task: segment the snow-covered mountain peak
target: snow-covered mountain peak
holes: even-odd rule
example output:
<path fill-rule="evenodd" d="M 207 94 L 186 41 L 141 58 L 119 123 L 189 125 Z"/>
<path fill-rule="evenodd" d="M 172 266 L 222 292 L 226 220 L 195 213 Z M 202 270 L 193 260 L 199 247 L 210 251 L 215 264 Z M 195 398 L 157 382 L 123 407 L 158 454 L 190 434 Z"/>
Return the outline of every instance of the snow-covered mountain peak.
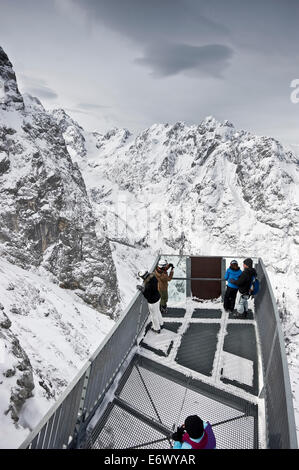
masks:
<path fill-rule="evenodd" d="M 57 123 L 61 129 L 61 130 L 65 131 L 69 126 L 73 126 L 80 129 L 83 133 L 83 128 L 75 121 L 71 118 L 71 117 L 65 110 L 61 108 L 56 108 L 58 109 L 54 109 L 51 113 L 57 122 Z"/>
<path fill-rule="evenodd" d="M 24 105 L 23 98 L 19 91 L 15 74 L 11 63 L 7 55 L 0 46 L 0 109 L 5 109 L 3 110 L 12 109 L 20 110 L 24 109 Z"/>
<path fill-rule="evenodd" d="M 108 312 L 113 316 L 118 299 L 115 270 L 108 242 L 103 238 L 97 238 L 95 231 L 95 221 L 83 178 L 76 162 L 72 160 L 66 146 L 66 137 L 64 130 L 69 130 L 70 140 L 76 147 L 76 156 L 80 150 L 86 154 L 83 129 L 62 110 L 52 113 L 47 112 L 38 100 L 27 95 L 24 102 L 17 89 L 15 75 L 8 57 L 1 48 L 1 77 L 5 79 L 5 98 L 0 116 L 0 237 L 1 250 L 9 260 L 23 267 L 42 267 L 51 272 L 63 287 L 75 289 L 78 294 L 97 309 Z"/>
<path fill-rule="evenodd" d="M 25 107 L 25 112 L 31 113 L 34 111 L 41 112 L 45 112 L 45 109 L 40 100 L 36 97 L 35 97 L 28 93 L 24 93 L 23 95 L 23 99 Z"/>

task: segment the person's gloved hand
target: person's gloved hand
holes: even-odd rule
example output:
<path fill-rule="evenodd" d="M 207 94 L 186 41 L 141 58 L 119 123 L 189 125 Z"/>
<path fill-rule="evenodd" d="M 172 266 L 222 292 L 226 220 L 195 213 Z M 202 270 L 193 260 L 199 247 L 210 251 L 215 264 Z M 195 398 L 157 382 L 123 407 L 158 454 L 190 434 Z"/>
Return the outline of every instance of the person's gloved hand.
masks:
<path fill-rule="evenodd" d="M 170 263 L 169 266 L 171 269 L 174 269 L 174 265 Z"/>
<path fill-rule="evenodd" d="M 175 441 L 179 441 L 182 442 L 182 438 L 185 431 L 184 427 L 182 425 L 181 427 L 177 427 L 177 431 L 176 432 L 172 434 L 171 438 Z"/>
<path fill-rule="evenodd" d="M 144 287 L 141 285 L 137 285 L 136 288 L 142 292 L 144 291 Z"/>

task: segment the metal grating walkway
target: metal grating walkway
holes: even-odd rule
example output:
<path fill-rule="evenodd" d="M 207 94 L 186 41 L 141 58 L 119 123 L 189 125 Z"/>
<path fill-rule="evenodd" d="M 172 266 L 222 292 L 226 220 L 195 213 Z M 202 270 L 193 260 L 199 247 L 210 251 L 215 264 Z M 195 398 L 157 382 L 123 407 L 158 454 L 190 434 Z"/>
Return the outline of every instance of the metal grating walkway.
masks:
<path fill-rule="evenodd" d="M 257 344 L 255 335 L 254 312 L 246 319 L 237 319 L 224 312 L 220 298 L 218 301 L 206 302 L 202 305 L 189 299 L 183 306 L 169 308 L 165 318 L 163 334 L 156 335 L 149 331 L 149 324 L 145 329 L 144 337 L 140 343 L 139 352 L 127 370 L 119 384 L 112 403 L 90 432 L 86 447 L 91 448 L 171 448 L 172 442 L 166 439 L 189 414 L 197 414 L 203 419 L 213 424 L 218 448 L 229 449 L 250 449 L 259 447 L 258 430 L 258 406 L 255 398 L 258 392 L 258 375 Z"/>
<path fill-rule="evenodd" d="M 171 448 L 171 441 L 165 439 L 187 415 L 196 412 L 205 420 L 209 420 L 213 424 L 218 449 L 251 449 L 257 447 L 257 411 L 255 406 L 229 396 L 223 392 L 219 395 L 217 390 L 210 387 L 205 387 L 198 382 L 188 380 L 179 373 L 172 372 L 162 367 L 158 367 L 152 362 L 139 356 L 137 356 L 121 382 L 116 393 L 116 397 L 104 415 L 90 433 L 86 447 L 95 449 L 110 448 L 126 449 L 134 447 L 164 449 Z"/>
<path fill-rule="evenodd" d="M 238 318 L 224 311 L 220 294 L 224 294 L 225 287 L 224 272 L 232 257 L 175 255 L 167 255 L 168 262 L 174 262 L 177 277 L 169 285 L 169 298 L 172 304 L 164 318 L 164 326 L 159 336 L 150 330 L 148 305 L 141 293 L 136 294 L 112 330 L 89 358 L 72 382 L 18 448 L 24 449 L 99 448 L 117 449 L 134 448 L 168 449 L 173 445 L 169 437 L 176 426 L 183 423 L 187 415 L 197 414 L 212 424 L 216 436 L 218 449 L 276 448 L 285 449 L 297 449 L 296 430 L 289 377 L 282 333 L 275 299 L 263 261 L 259 258 L 256 265 L 261 287 L 259 294 L 251 304 L 252 309 L 246 318 Z M 207 300 L 206 281 L 212 283 Z M 157 257 L 150 271 L 158 264 Z M 192 277 L 192 267 L 196 269 Z"/>

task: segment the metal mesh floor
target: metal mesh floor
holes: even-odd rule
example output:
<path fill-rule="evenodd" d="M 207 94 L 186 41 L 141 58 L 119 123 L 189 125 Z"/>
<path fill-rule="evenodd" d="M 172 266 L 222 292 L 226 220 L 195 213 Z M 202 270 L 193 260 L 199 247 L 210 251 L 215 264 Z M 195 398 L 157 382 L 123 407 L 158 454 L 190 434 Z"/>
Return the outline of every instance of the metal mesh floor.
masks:
<path fill-rule="evenodd" d="M 127 411 L 116 405 L 113 405 L 109 412 L 106 423 L 102 429 L 94 429 L 95 433 L 99 432 L 97 437 L 94 436 L 92 442 L 89 443 L 88 447 L 94 449 L 125 449 L 140 445 L 139 449 L 169 449 L 171 447 L 168 441 L 156 442 L 153 444 L 146 444 L 151 441 L 155 441 L 165 437 L 165 435 L 161 433 L 143 421 L 134 416 Z"/>
<path fill-rule="evenodd" d="M 254 315 L 252 310 L 249 309 L 247 314 L 246 317 L 247 320 L 252 320 L 254 319 Z M 233 313 L 229 313 L 229 319 L 234 319 L 236 315 L 237 319 L 239 314 L 236 309 L 235 309 Z M 240 317 L 239 315 L 239 318 L 244 318 L 242 314 Z"/>
<path fill-rule="evenodd" d="M 145 448 L 166 449 L 171 447 L 171 442 L 166 439 L 150 444 L 153 441 L 159 440 L 172 433 L 176 426 L 182 424 L 187 416 L 191 414 L 198 414 L 202 419 L 207 420 L 213 425 L 218 449 L 251 449 L 256 447 L 256 414 L 245 404 L 233 407 L 233 396 L 229 405 L 226 398 L 223 402 L 216 398 L 217 391 L 215 389 L 215 397 L 210 393 L 190 386 L 189 381 L 185 377 L 185 383 L 180 383 L 171 377 L 166 377 L 161 371 L 155 370 L 155 365 L 149 361 L 142 359 L 140 365 L 138 356 L 134 363 L 124 376 L 116 393 L 116 397 L 114 401 L 92 431 L 89 437 L 88 448 L 102 449 L 107 448 L 111 449 L 115 448 L 122 449 L 134 447 Z"/>
<path fill-rule="evenodd" d="M 217 442 L 217 449 L 250 449 L 258 447 L 258 408 L 256 402 L 250 398 L 258 393 L 257 351 L 254 323 L 249 317 L 246 321 L 230 317 L 217 302 L 199 308 L 192 302 L 186 304 L 186 308 L 169 308 L 165 320 L 164 328 L 172 334 L 171 349 L 162 356 L 159 352 L 159 345 L 164 337 L 154 338 L 152 344 L 149 330 L 150 324 L 146 327 L 144 336 L 140 344 L 140 354 L 133 360 L 119 383 L 113 402 L 91 432 L 87 448 L 148 448 L 165 449 L 170 448 L 172 444 L 169 438 L 178 425 L 182 424 L 188 415 L 195 414 L 212 424 Z M 245 393 L 234 393 L 241 388 Z"/>
<path fill-rule="evenodd" d="M 225 351 L 236 355 L 242 358 L 252 361 L 253 365 L 253 383 L 251 387 L 245 384 L 235 383 L 226 379 L 222 379 L 224 383 L 233 383 L 237 386 L 255 395 L 258 395 L 258 363 L 256 339 L 254 326 L 249 324 L 232 324 L 227 326 L 227 334 L 224 342 L 223 351 Z"/>
<path fill-rule="evenodd" d="M 222 311 L 219 309 L 194 309 L 192 316 L 192 318 L 221 318 L 222 314 Z"/>
<path fill-rule="evenodd" d="M 187 311 L 183 308 L 177 308 L 169 307 L 166 314 L 164 313 L 162 313 L 162 316 L 166 318 L 169 317 L 178 318 L 182 318 L 185 316 L 186 312 Z"/>
<path fill-rule="evenodd" d="M 208 376 L 212 376 L 213 365 L 218 339 L 218 334 L 220 329 L 220 325 L 216 323 L 210 323 L 206 324 L 202 323 L 194 323 L 189 325 L 188 330 L 184 333 L 175 361 L 187 368 L 198 372 Z"/>

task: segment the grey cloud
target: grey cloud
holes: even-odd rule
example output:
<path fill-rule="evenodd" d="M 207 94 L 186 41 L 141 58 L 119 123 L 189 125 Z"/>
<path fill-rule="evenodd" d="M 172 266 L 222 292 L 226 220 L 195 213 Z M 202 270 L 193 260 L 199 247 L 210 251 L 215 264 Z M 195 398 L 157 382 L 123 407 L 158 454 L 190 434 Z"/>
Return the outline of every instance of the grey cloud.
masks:
<path fill-rule="evenodd" d="M 208 0 L 205 4 L 204 12 L 208 17 L 213 16 L 214 21 L 222 21 L 230 31 L 230 41 L 244 50 L 251 50 L 253 53 L 265 55 L 269 58 L 269 54 L 278 56 L 293 56 L 298 49 L 299 0 L 252 0 L 248 1 L 232 0 Z"/>
<path fill-rule="evenodd" d="M 26 92 L 27 91 L 32 95 L 39 97 L 39 98 L 54 99 L 58 98 L 58 94 L 53 90 L 48 87 L 43 87 L 42 86 L 38 87 L 26 88 Z"/>
<path fill-rule="evenodd" d="M 21 74 L 21 78 L 24 85 L 24 87 L 25 91 L 35 96 L 35 95 L 40 98 L 50 99 L 54 99 L 58 98 L 58 94 L 51 88 L 47 85 L 47 82 L 43 79 L 27 76 L 29 75 Z"/>
<path fill-rule="evenodd" d="M 110 108 L 110 106 L 103 105 L 94 103 L 80 103 L 76 106 L 80 109 L 87 110 L 101 110 Z"/>
<path fill-rule="evenodd" d="M 292 55 L 297 48 L 298 40 L 299 0 L 253 0 L 249 2 L 237 0 L 121 0 L 68 0 L 80 6 L 92 21 L 103 25 L 129 38 L 142 48 L 151 46 L 155 41 L 162 44 L 166 41 L 176 43 L 184 43 L 196 46 L 201 46 L 207 44 L 234 44 L 234 48 L 248 49 L 258 54 L 270 55 Z"/>
<path fill-rule="evenodd" d="M 95 114 L 88 112 L 90 111 L 84 110 L 77 108 L 64 107 L 64 110 L 68 112 L 81 114 L 88 115 L 93 115 Z"/>
<path fill-rule="evenodd" d="M 215 40 L 229 35 L 229 30 L 224 24 L 215 21 L 203 14 L 202 7 L 205 2 L 201 0 L 152 0 L 148 1 L 136 0 L 72 0 L 74 3 L 79 5 L 91 18 L 96 20 L 110 28 L 142 44 L 150 44 L 154 41 L 173 38 L 172 39 L 180 42 L 183 40 L 191 41 L 200 39 L 211 40 Z"/>
<path fill-rule="evenodd" d="M 97 116 L 97 112 L 99 111 L 103 112 L 104 110 L 111 109 L 111 107 L 110 106 L 102 105 L 94 103 L 80 103 L 75 106 L 76 107 L 70 108 L 65 108 L 66 111 L 69 111 L 75 113 L 89 115 Z"/>
<path fill-rule="evenodd" d="M 150 47 L 146 52 L 145 57 L 137 59 L 135 62 L 141 65 L 150 67 L 154 76 L 159 77 L 164 77 L 174 75 L 181 73 L 187 73 L 191 72 L 221 78 L 223 70 L 229 65 L 229 60 L 233 55 L 233 50 L 226 46 L 217 44 L 202 46 L 192 46 L 184 44 L 169 44 L 167 45 Z"/>
<path fill-rule="evenodd" d="M 230 46 L 225 44 L 229 39 L 230 31 L 223 23 L 215 21 L 203 13 L 205 4 L 205 0 L 152 0 L 147 2 L 138 0 L 72 0 L 72 2 L 79 5 L 92 20 L 100 23 L 132 40 L 143 51 L 143 56 L 135 60 L 136 64 L 149 67 L 154 77 L 164 77 L 174 75 L 183 72 L 188 75 L 196 73 L 220 77 L 225 67 L 229 64 L 228 59 L 232 58 L 233 52 Z"/>

